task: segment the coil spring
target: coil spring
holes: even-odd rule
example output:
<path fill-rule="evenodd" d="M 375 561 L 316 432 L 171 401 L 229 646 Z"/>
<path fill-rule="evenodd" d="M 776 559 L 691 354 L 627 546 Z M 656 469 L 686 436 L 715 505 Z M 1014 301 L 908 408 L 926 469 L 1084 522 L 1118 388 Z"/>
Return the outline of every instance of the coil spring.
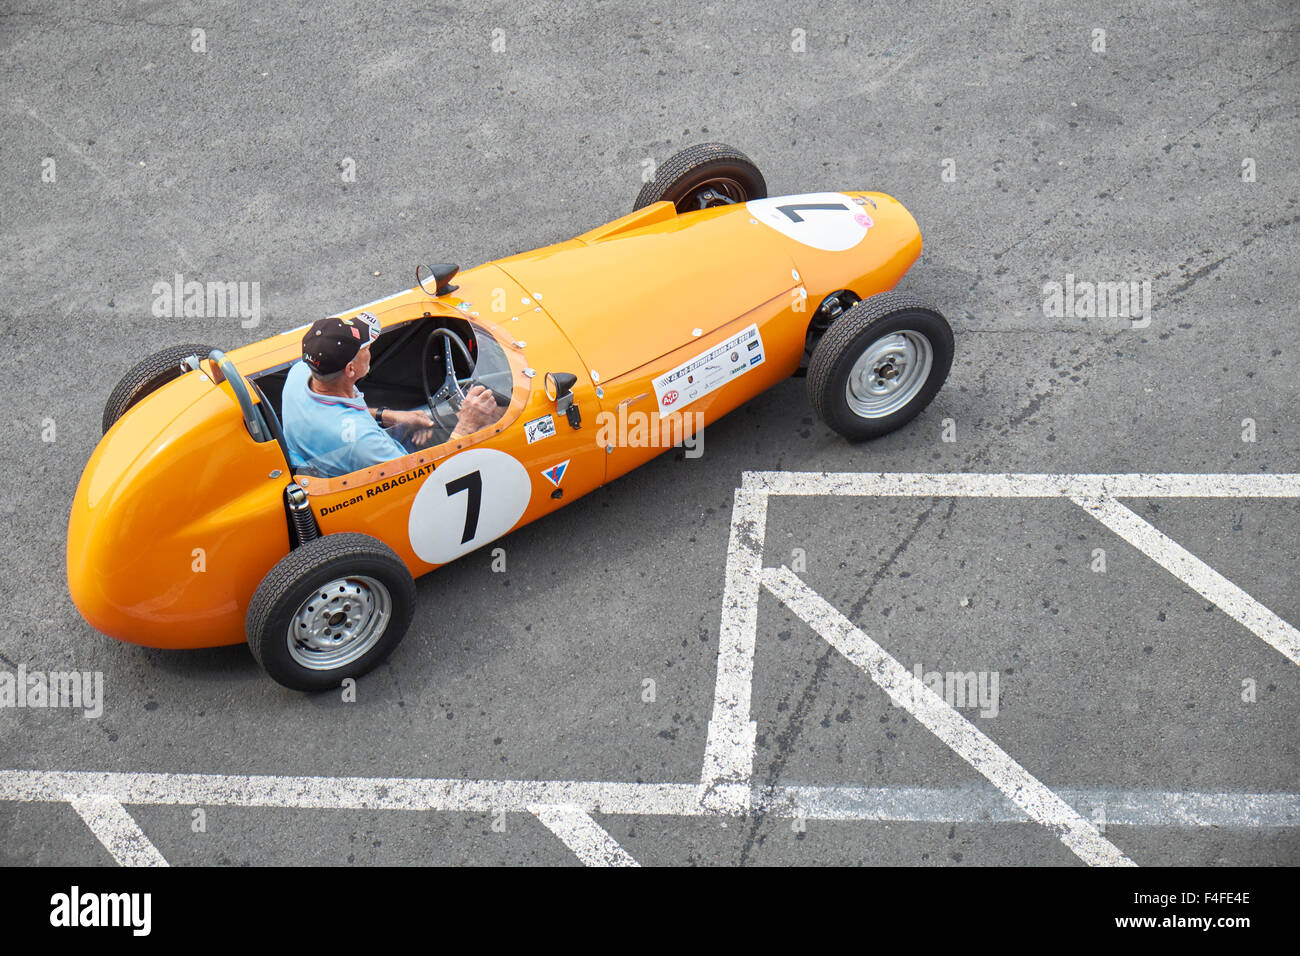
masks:
<path fill-rule="evenodd" d="M 297 483 L 291 483 L 286 489 L 286 498 L 291 521 L 297 537 L 297 543 L 301 545 L 320 537 L 320 532 L 312 514 L 309 501 L 306 493 Z"/>

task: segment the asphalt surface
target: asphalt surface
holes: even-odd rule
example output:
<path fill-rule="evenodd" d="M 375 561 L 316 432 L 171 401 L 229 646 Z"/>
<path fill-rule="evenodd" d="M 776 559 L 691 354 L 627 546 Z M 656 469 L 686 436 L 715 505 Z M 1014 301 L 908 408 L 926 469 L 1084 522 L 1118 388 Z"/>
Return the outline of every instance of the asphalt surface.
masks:
<path fill-rule="evenodd" d="M 1297 320 L 1297 14 L 1290 0 L 1247 4 L 826 4 L 792 14 L 771 3 L 685 10 L 678 4 L 315 5 L 300 17 L 245 3 L 81 3 L 0 13 L 4 256 L 0 344 L 12 405 L 0 478 L 6 542 L 0 553 L 8 626 L 0 629 L 0 667 L 104 672 L 104 716 L 0 708 L 0 769 L 698 783 L 712 705 L 732 498 L 744 471 L 1289 474 L 1300 470 Z M 418 261 L 477 263 L 572 236 L 630 210 L 644 166 L 702 140 L 735 144 L 761 165 L 772 194 L 875 188 L 900 198 L 922 226 L 926 250 L 901 287 L 932 299 L 955 327 L 958 355 L 945 390 L 911 426 L 869 445 L 850 446 L 813 418 L 802 379 L 789 380 L 709 428 L 700 460 L 672 453 L 505 540 L 509 572 L 494 575 L 483 552 L 421 579 L 415 625 L 388 664 L 360 682 L 357 703 L 290 693 L 263 677 L 245 647 L 175 654 L 120 644 L 92 632 L 69 601 L 63 567 L 67 511 L 113 384 L 141 355 L 181 341 L 236 347 L 410 285 Z M 1295 665 L 1066 500 L 774 498 L 763 559 L 774 566 L 805 550 L 804 581 L 908 667 L 999 672 L 999 715 L 964 714 L 1049 788 L 1292 795 L 1300 789 L 1300 686 Z M 945 788 L 980 785 L 978 774 L 767 593 L 760 599 L 752 713 L 758 729 L 754 784 Z M 502 834 L 483 813 L 210 808 L 205 833 L 191 831 L 191 806 L 128 806 L 138 825 L 170 863 L 576 863 L 574 855 L 529 814 L 511 814 Z M 1076 864 L 1053 834 L 1035 823 L 813 821 L 797 833 L 786 819 L 604 815 L 597 822 L 640 863 Z M 1287 621 L 1300 624 L 1300 500 L 1126 500 L 1126 504 Z M 1300 864 L 1296 826 L 1110 826 L 1106 836 L 1142 865 Z M 67 803 L 0 801 L 0 864 L 113 864 L 110 855 Z M 152 285 L 175 276 L 260 283 L 262 320 L 154 318 Z M 1044 282 L 1151 281 L 1152 322 L 1044 316 Z M 1089 570 L 1094 548 L 1107 549 L 1107 572 Z"/>

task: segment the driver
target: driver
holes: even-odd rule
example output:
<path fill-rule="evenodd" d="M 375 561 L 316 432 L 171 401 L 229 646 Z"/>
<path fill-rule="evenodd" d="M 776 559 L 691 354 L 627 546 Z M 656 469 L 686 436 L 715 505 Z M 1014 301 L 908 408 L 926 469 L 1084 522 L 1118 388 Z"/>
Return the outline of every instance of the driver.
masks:
<path fill-rule="evenodd" d="M 381 426 L 405 426 L 414 447 L 426 446 L 434 435 L 434 423 L 427 411 L 368 407 L 356 383 L 370 371 L 370 345 L 379 335 L 379 321 L 365 311 L 352 319 L 325 318 L 313 323 L 302 339 L 302 360 L 290 367 L 283 390 L 282 407 L 283 426 L 293 468 L 311 467 L 323 477 L 342 475 L 408 454 L 409 450 Z M 450 438 L 461 438 L 492 422 L 499 411 L 491 391 L 478 384 L 467 393 Z"/>

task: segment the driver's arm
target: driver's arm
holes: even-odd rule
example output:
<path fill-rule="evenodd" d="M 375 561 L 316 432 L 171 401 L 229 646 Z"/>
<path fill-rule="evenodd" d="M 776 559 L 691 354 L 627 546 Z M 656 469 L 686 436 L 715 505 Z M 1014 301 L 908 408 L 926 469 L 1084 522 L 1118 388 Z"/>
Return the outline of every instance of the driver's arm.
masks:
<path fill-rule="evenodd" d="M 371 415 L 382 427 L 400 426 L 407 426 L 411 428 L 427 428 L 433 426 L 434 422 L 428 412 L 420 409 L 403 410 L 384 407 L 380 409 L 367 408 Z"/>
<path fill-rule="evenodd" d="M 474 385 L 466 395 L 457 417 L 457 424 L 450 436 L 449 441 L 466 436 L 494 422 L 499 416 L 499 409 L 495 398 L 491 390 L 481 385 Z"/>

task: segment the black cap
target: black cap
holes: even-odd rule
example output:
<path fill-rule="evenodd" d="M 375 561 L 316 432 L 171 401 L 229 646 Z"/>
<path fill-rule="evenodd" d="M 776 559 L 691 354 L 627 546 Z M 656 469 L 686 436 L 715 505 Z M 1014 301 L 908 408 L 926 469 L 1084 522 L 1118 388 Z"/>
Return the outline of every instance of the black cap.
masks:
<path fill-rule="evenodd" d="M 334 317 L 317 320 L 307 331 L 302 340 L 302 357 L 304 362 L 315 371 L 322 374 L 329 374 L 340 371 L 347 366 L 362 348 L 370 344 L 375 337 L 374 328 L 369 322 L 356 318 L 344 320 Z"/>

